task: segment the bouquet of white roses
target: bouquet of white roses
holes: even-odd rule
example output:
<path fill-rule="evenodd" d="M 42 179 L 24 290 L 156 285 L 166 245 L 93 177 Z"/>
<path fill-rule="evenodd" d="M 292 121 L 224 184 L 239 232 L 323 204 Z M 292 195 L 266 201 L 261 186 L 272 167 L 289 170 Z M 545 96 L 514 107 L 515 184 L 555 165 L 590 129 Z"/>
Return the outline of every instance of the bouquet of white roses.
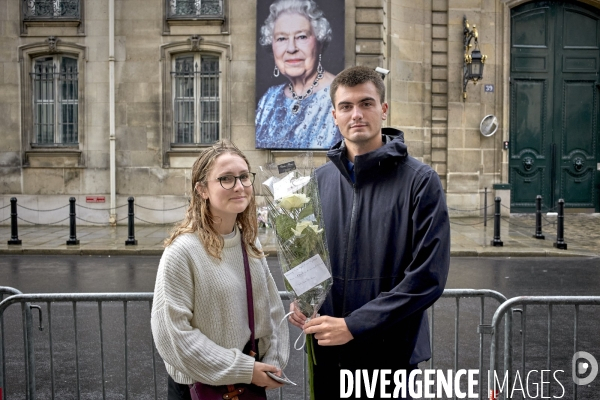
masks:
<path fill-rule="evenodd" d="M 293 293 L 295 304 L 306 317 L 311 318 L 316 316 L 333 283 L 320 202 L 316 180 L 312 163 L 312 153 L 309 152 L 283 164 L 270 164 L 260 168 L 263 175 L 263 187 L 267 193 L 265 197 L 267 202 L 269 224 L 275 228 L 278 250 L 278 257 L 283 274 L 286 289 Z M 316 362 L 312 335 L 308 335 L 306 341 L 308 360 L 309 383 L 311 399 L 314 399 L 313 373 Z"/>
<path fill-rule="evenodd" d="M 265 196 L 269 212 L 268 216 L 269 224 L 275 228 L 278 250 L 278 258 L 282 269 L 287 290 L 293 293 L 297 305 L 302 313 L 309 318 L 314 317 L 327 296 L 332 284 L 331 270 L 316 179 L 313 174 L 312 153 L 306 153 L 292 161 L 277 165 L 271 164 L 261 167 L 261 171 L 266 179 L 263 183 L 263 187 L 267 192 Z"/>

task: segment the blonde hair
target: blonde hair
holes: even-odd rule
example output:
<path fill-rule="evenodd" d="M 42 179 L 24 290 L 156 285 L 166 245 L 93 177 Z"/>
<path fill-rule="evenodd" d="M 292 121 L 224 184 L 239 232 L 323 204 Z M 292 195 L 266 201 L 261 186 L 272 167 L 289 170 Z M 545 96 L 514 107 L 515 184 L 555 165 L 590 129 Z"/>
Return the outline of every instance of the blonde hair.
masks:
<path fill-rule="evenodd" d="M 197 233 L 207 252 L 212 256 L 220 260 L 224 244 L 223 237 L 215 230 L 215 220 L 210 210 L 208 200 L 203 198 L 197 191 L 197 186 L 207 186 L 207 177 L 216 159 L 220 156 L 227 153 L 239 156 L 247 163 L 250 172 L 250 165 L 246 157 L 231 141 L 221 140 L 202 152 L 192 166 L 191 193 L 191 199 L 184 220 L 174 227 L 169 238 L 165 240 L 165 246 L 169 245 L 180 235 L 186 233 Z M 262 252 L 256 245 L 258 229 L 256 205 L 254 192 L 253 190 L 248 207 L 241 213 L 237 214 L 236 225 L 241 229 L 242 241 L 251 256 L 258 258 L 263 256 Z"/>

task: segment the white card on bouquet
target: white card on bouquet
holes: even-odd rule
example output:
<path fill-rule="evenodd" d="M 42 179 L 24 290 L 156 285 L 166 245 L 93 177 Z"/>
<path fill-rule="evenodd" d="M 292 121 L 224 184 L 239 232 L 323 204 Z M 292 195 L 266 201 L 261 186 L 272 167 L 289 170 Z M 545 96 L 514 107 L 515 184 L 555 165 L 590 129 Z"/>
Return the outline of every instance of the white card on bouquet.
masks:
<path fill-rule="evenodd" d="M 320 256 L 318 254 L 300 264 L 284 274 L 287 280 L 294 290 L 297 296 L 299 296 L 331 277 L 330 273 Z"/>

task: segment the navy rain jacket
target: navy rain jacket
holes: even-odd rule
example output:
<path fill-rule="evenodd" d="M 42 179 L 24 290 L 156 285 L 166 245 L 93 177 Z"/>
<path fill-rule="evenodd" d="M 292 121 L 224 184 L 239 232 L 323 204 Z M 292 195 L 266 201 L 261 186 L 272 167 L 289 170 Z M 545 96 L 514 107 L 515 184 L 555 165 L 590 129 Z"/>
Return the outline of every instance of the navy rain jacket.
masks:
<path fill-rule="evenodd" d="M 445 287 L 450 262 L 450 235 L 449 220 L 443 189 L 437 173 L 428 166 L 409 156 L 401 131 L 396 131 L 395 137 L 383 135 L 384 146 L 374 151 L 354 158 L 355 185 L 350 179 L 347 169 L 344 142 L 338 142 L 327 154 L 331 161 L 316 170 L 316 174 L 322 207 L 333 277 L 332 289 L 319 314 L 344 318 L 354 339 L 344 346 L 316 346 L 317 363 L 324 358 L 362 357 L 370 365 L 397 365 L 416 364 L 431 357 L 428 322 L 426 310 L 440 297 Z"/>

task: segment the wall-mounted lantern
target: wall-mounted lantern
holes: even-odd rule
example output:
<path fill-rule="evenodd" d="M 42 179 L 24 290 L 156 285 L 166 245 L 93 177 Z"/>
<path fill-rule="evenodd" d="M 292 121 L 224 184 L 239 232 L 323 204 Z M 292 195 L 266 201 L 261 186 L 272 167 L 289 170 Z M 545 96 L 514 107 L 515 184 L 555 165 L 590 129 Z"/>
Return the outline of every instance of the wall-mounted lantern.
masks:
<path fill-rule="evenodd" d="M 471 30 L 466 15 L 463 18 L 463 27 L 464 25 L 463 34 L 464 51 L 463 70 L 463 101 L 466 100 L 467 96 L 466 88 L 469 81 L 472 81 L 475 85 L 483 76 L 484 63 L 487 57 L 486 55 L 482 55 L 479 49 L 478 42 L 478 33 L 475 24 Z M 470 48 L 474 46 L 470 42 L 474 40 L 475 47 L 470 54 L 469 52 Z"/>

